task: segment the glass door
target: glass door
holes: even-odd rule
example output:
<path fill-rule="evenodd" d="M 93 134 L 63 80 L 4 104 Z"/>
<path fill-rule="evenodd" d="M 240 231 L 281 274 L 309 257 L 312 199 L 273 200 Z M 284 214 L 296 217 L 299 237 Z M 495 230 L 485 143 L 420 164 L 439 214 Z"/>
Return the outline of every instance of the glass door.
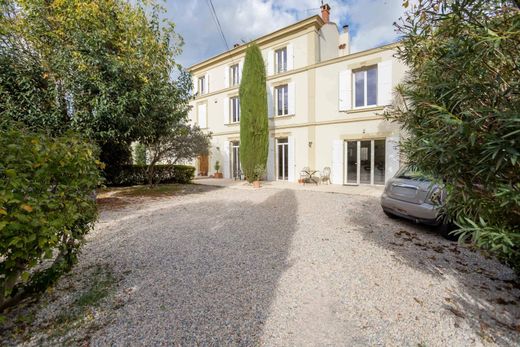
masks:
<path fill-rule="evenodd" d="M 288 180 L 288 142 L 288 138 L 278 138 L 277 141 L 277 180 Z"/>
<path fill-rule="evenodd" d="M 346 165 L 346 180 L 345 184 L 385 184 L 385 154 L 386 156 L 385 139 L 381 140 L 346 141 L 345 161 Z"/>
<path fill-rule="evenodd" d="M 232 156 L 231 160 L 232 166 L 232 176 L 235 178 L 241 175 L 241 171 L 240 156 L 239 143 L 237 140 L 236 142 L 232 142 Z"/>

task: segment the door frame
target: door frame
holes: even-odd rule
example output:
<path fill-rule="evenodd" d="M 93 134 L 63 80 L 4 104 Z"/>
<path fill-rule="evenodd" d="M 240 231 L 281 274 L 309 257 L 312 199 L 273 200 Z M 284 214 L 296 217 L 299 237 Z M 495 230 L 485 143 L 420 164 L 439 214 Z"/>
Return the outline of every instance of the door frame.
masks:
<path fill-rule="evenodd" d="M 289 149 L 289 137 L 281 137 L 279 138 L 275 138 L 275 180 L 278 181 L 289 181 L 289 154 L 290 156 Z M 280 179 L 279 176 L 279 148 L 282 147 L 286 147 L 286 152 L 285 150 L 282 154 L 284 162 L 287 161 L 287 170 L 284 174 L 285 179 Z M 286 142 L 279 144 L 279 139 L 284 139 L 288 142 Z M 285 168 L 284 164 L 282 168 Z"/>

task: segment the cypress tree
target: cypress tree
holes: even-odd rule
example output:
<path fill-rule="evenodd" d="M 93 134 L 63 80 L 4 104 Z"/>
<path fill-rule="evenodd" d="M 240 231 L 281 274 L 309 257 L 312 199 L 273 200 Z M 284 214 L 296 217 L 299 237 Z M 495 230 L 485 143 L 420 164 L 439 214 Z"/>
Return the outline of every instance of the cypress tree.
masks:
<path fill-rule="evenodd" d="M 242 169 L 248 181 L 250 182 L 261 179 L 260 172 L 265 172 L 268 152 L 268 135 L 269 137 L 267 107 L 266 78 L 264 62 L 259 47 L 253 43 L 248 46 L 246 53 L 242 76 L 239 91 L 240 109 L 241 113 L 240 122 L 240 159 Z"/>

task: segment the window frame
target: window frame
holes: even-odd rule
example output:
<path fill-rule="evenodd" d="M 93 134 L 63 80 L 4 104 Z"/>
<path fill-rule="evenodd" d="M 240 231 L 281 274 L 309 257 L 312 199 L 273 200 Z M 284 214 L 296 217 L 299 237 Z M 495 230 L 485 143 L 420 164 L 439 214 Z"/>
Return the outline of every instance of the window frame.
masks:
<path fill-rule="evenodd" d="M 276 49 L 274 52 L 275 72 L 275 74 L 278 74 L 283 73 L 288 71 L 287 63 L 288 59 L 288 53 L 287 46 Z M 279 57 L 279 53 L 283 53 L 281 56 L 282 60 L 286 60 L 281 62 L 280 64 L 278 57 Z"/>
<path fill-rule="evenodd" d="M 202 76 L 198 77 L 198 90 L 200 95 L 202 95 L 206 94 L 205 85 L 206 84 L 205 82 L 206 76 Z"/>
<path fill-rule="evenodd" d="M 234 86 L 239 85 L 240 81 L 239 72 L 239 63 L 229 66 L 229 79 L 230 83 L 229 84 L 230 86 Z"/>
<path fill-rule="evenodd" d="M 290 115 L 289 114 L 289 86 L 287 83 L 285 84 L 278 85 L 274 87 L 275 101 L 275 111 L 274 113 L 276 117 L 281 117 Z M 285 90 L 285 95 L 283 92 L 282 95 L 282 109 L 281 107 L 282 113 L 280 114 L 278 113 L 279 109 L 279 103 L 280 101 L 278 97 L 279 95 L 278 90 L 281 89 Z"/>
<path fill-rule="evenodd" d="M 235 124 L 240 123 L 240 102 L 239 97 L 240 96 L 236 95 L 235 96 L 229 97 L 229 116 L 230 122 L 231 124 Z M 235 109 L 237 111 L 237 112 L 236 116 L 234 113 Z M 234 107 L 235 101 L 236 103 L 236 108 Z M 236 120 L 233 119 L 237 118 L 236 119 Z"/>
<path fill-rule="evenodd" d="M 358 69 L 352 71 L 352 105 L 353 109 L 360 109 L 365 108 L 374 107 L 378 105 L 378 85 L 379 73 L 377 64 L 369 66 Z M 368 104 L 368 71 L 373 69 L 376 71 L 375 92 L 375 104 Z M 356 74 L 358 73 L 363 73 L 363 105 L 357 107 L 357 99 Z"/>

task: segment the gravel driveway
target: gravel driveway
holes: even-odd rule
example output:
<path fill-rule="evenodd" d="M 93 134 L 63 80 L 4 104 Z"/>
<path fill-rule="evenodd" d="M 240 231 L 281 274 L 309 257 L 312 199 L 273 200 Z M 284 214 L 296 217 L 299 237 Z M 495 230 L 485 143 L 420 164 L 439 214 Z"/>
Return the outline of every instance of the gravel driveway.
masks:
<path fill-rule="evenodd" d="M 102 323 L 87 337 L 91 345 L 193 345 L 350 346 L 357 345 L 423 346 L 514 345 L 520 343 L 520 310 L 518 304 L 520 290 L 514 281 L 511 270 L 471 250 L 440 238 L 432 230 L 403 221 L 388 219 L 382 212 L 377 198 L 328 193 L 271 189 L 240 189 L 203 187 L 195 194 L 158 199 L 102 212 L 100 220 L 83 252 L 76 273 L 99 264 L 110 269 L 118 279 L 109 312 L 97 317 Z"/>

